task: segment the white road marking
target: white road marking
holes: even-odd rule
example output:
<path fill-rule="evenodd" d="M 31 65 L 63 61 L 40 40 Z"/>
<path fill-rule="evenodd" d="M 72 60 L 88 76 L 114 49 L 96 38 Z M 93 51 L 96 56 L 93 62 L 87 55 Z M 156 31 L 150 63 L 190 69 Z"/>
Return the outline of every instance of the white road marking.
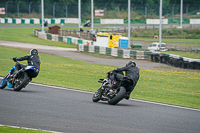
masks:
<path fill-rule="evenodd" d="M 140 102 L 154 104 L 158 105 L 171 107 L 183 109 L 196 111 L 200 111 L 199 109 L 197 109 L 185 107 L 178 106 L 166 104 L 153 102 L 141 100 L 135 99 L 128 99 L 130 100 Z M 41 84 L 33 83 L 29 83 L 35 85 L 48 87 L 53 88 L 64 90 L 74 91 L 79 92 L 91 94 L 95 93 L 94 92 L 90 92 L 79 90 L 72 89 L 60 87 L 52 86 Z"/>
<path fill-rule="evenodd" d="M 200 109 L 197 109 L 185 107 L 178 106 L 166 104 L 153 102 L 141 100 L 135 99 L 128 99 L 130 100 L 140 102 L 154 104 L 158 105 L 171 107 L 183 109 L 189 110 L 198 111 L 200 112 Z M 39 86 L 41 86 L 53 88 L 64 90 L 75 91 L 76 92 L 80 92 L 85 93 L 92 94 L 95 92 L 90 92 L 79 90 L 72 89 L 61 87 L 59 87 L 47 85 L 34 83 L 29 83 L 31 84 Z M 1 76 L 0 78 L 2 78 Z"/>
<path fill-rule="evenodd" d="M 63 132 L 59 132 L 47 130 L 36 129 L 32 128 L 20 127 L 15 126 L 3 125 L 0 124 L 0 126 L 6 126 L 14 128 L 19 128 L 31 130 L 37 130 L 35 131 L 39 130 L 37 131 L 42 131 L 54 133 L 61 133 Z"/>

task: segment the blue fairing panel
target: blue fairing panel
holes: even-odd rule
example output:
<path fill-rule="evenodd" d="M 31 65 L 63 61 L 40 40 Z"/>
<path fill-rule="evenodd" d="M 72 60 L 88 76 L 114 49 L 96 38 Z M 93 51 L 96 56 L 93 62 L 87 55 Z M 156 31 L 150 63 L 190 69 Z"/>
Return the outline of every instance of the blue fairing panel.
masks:
<path fill-rule="evenodd" d="M 29 69 L 36 71 L 38 69 L 34 66 L 27 66 L 26 65 L 25 70 L 31 70 Z"/>

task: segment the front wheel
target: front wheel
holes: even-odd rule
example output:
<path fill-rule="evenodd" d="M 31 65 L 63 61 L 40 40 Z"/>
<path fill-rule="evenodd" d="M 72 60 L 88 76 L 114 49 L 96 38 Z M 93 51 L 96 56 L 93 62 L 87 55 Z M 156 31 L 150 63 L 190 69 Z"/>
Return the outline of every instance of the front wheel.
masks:
<path fill-rule="evenodd" d="M 19 91 L 26 85 L 29 80 L 29 78 L 27 74 L 28 73 L 23 72 L 19 72 L 21 73 L 18 73 L 15 79 L 14 83 L 14 87 L 13 87 L 15 91 Z"/>
<path fill-rule="evenodd" d="M 7 76 L 9 75 L 7 75 L 1 80 L 0 85 L 0 89 L 4 89 L 6 87 L 7 81 Z"/>
<path fill-rule="evenodd" d="M 98 102 L 100 99 L 100 94 L 97 92 L 96 91 L 92 98 L 93 102 Z"/>
<path fill-rule="evenodd" d="M 125 88 L 121 86 L 119 91 L 114 98 L 108 100 L 108 103 L 111 105 L 116 105 L 119 101 L 123 99 L 126 92 L 126 89 Z"/>

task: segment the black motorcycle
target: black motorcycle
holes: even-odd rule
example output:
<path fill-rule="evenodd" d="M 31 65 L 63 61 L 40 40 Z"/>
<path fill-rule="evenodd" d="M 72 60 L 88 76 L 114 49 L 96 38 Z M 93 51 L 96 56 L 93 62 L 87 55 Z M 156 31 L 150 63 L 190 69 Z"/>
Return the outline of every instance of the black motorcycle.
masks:
<path fill-rule="evenodd" d="M 102 83 L 101 87 L 100 88 L 97 92 L 95 92 L 92 98 L 93 102 L 98 102 L 100 100 L 104 101 L 108 101 L 108 104 L 112 105 L 116 105 L 119 102 L 126 97 L 126 91 L 127 93 L 126 86 L 133 84 L 132 83 L 132 81 L 128 78 L 125 76 L 124 77 L 121 81 L 117 81 L 109 78 L 109 76 L 105 79 L 99 79 L 98 82 Z M 113 73 L 115 72 L 110 72 Z"/>
<path fill-rule="evenodd" d="M 4 89 L 7 85 L 9 88 L 13 88 L 16 91 L 20 91 L 21 89 L 26 87 L 31 80 L 32 80 L 31 73 L 34 72 L 38 71 L 38 69 L 34 66 L 27 66 L 18 70 L 15 69 L 15 66 L 13 66 L 10 70 L 8 74 L 1 80 L 0 85 L 0 89 Z M 18 63 L 20 62 L 15 62 Z"/>
<path fill-rule="evenodd" d="M 91 27 L 91 23 L 89 22 L 87 23 L 86 23 L 82 26 L 85 27 Z"/>

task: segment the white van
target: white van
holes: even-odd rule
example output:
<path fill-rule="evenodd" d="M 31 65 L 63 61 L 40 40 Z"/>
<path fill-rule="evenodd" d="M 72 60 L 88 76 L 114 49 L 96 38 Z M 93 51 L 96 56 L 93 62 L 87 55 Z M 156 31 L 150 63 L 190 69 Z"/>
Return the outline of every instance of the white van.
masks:
<path fill-rule="evenodd" d="M 157 42 L 155 42 L 151 44 L 148 48 L 148 50 L 153 51 L 167 51 L 166 47 L 166 43 L 162 43 L 160 44 Z"/>

